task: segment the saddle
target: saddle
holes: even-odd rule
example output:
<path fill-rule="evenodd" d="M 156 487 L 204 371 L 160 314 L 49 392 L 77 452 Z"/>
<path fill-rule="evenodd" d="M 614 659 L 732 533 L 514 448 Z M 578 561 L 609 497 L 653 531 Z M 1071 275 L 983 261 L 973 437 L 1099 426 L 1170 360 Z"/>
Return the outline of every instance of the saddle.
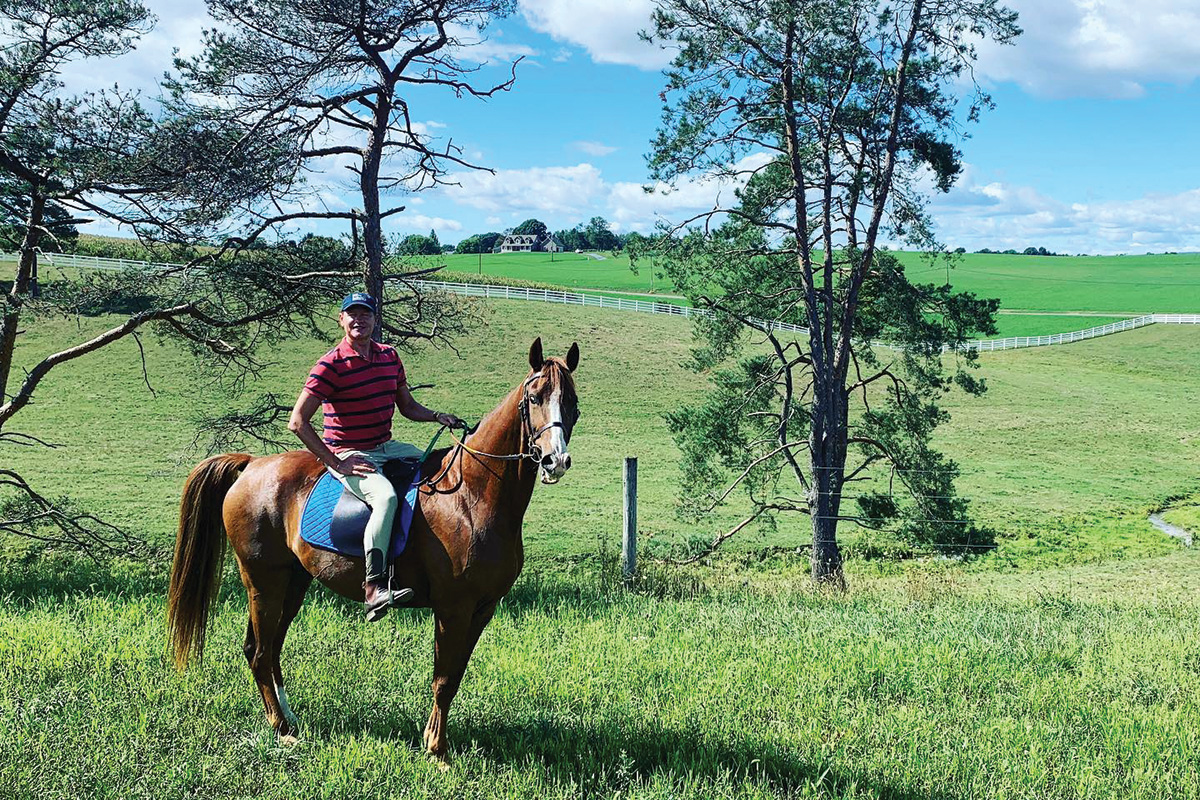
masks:
<path fill-rule="evenodd" d="M 348 490 L 326 470 L 320 476 L 306 500 L 300 523 L 300 537 L 312 546 L 353 557 L 364 557 L 363 535 L 371 511 L 368 505 Z M 421 461 L 415 458 L 389 460 L 383 467 L 383 474 L 393 483 L 400 504 L 394 523 L 388 557 L 389 562 L 398 557 L 405 547 L 417 503 Z"/>

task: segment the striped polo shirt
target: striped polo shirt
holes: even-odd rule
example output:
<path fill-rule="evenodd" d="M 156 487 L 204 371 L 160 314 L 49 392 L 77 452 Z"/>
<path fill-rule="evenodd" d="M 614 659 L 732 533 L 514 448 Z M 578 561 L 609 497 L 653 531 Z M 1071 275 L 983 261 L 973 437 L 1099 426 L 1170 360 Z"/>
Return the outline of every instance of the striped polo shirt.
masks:
<path fill-rule="evenodd" d="M 324 421 L 323 440 L 335 452 L 350 450 L 369 450 L 391 439 L 391 425 L 398 388 L 406 383 L 405 371 L 395 348 L 371 341 L 369 360 L 357 354 L 344 338 L 337 346 L 322 356 L 309 374 L 304 389 L 323 401 Z"/>

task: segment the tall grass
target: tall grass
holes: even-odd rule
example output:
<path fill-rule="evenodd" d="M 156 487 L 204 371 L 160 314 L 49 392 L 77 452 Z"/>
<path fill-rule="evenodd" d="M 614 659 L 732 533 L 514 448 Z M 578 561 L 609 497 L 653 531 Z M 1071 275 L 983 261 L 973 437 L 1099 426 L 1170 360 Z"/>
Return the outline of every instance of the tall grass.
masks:
<path fill-rule="evenodd" d="M 1010 797 L 1179 798 L 1200 796 L 1200 627 L 1195 596 L 1149 602 L 1143 590 L 1093 595 L 1083 583 L 1005 595 L 972 583 L 971 577 L 938 568 L 861 586 L 848 597 L 800 590 L 801 569 L 777 569 L 772 587 L 743 586 L 738 575 L 698 590 L 691 576 L 663 572 L 649 592 L 617 590 L 590 559 L 571 569 L 528 576 L 512 591 L 483 637 L 451 715 L 452 768 L 443 774 L 420 753 L 420 733 L 428 712 L 432 645 L 427 612 L 403 612 L 374 627 L 360 622 L 358 609 L 316 590 L 294 625 L 283 660 L 289 695 L 303 725 L 300 746 L 280 749 L 267 726 L 240 649 L 246 611 L 244 597 L 229 591 L 218 607 L 206 662 L 179 676 L 165 658 L 162 593 L 136 575 L 80 573 L 73 592 L 30 592 L 38 568 L 0 582 L 0 787 L 12 798 L 105 797 L 699 797 Z M 1188 554 L 1168 560 L 1163 580 L 1195 583 L 1200 561 Z"/>

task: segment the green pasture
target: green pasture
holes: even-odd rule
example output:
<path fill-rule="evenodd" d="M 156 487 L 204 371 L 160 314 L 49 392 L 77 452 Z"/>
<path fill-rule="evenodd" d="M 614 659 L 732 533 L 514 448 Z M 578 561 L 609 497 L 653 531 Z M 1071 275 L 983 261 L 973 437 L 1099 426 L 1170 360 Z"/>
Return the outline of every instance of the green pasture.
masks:
<path fill-rule="evenodd" d="M 939 433 L 940 442 L 962 467 L 960 491 L 971 498 L 980 520 L 996 529 L 1001 547 L 981 563 L 999 566 L 1080 561 L 1166 552 L 1176 546 L 1146 523 L 1146 513 L 1167 499 L 1199 491 L 1200 406 L 1194 402 L 1200 380 L 1200 328 L 1153 326 L 1141 330 L 1067 346 L 984 354 L 981 363 L 991 391 L 982 399 L 951 395 L 945 403 L 953 418 Z M 536 490 L 525 528 L 530 560 L 571 558 L 615 549 L 620 526 L 620 466 L 623 455 L 639 457 L 639 521 L 645 550 L 667 552 L 707 539 L 740 517 L 736 501 L 719 519 L 698 526 L 677 519 L 678 453 L 666 429 L 662 412 L 699 399 L 706 379 L 684 369 L 692 332 L 687 321 L 664 316 L 516 301 L 481 303 L 487 323 L 458 343 L 459 352 L 429 349 L 405 357 L 411 383 L 435 385 L 418 391 L 422 403 L 474 420 L 486 413 L 525 373 L 528 344 L 540 334 L 548 352 L 563 354 L 574 340 L 583 349 L 578 381 L 583 416 L 572 444 L 574 467 L 561 484 Z M 193 447 L 196 416 L 225 409 L 205 373 L 196 374 L 180 351 L 147 338 L 144 342 L 152 396 L 145 386 L 136 344 L 129 339 L 53 371 L 15 428 L 60 445 L 52 450 L 6 446 L 0 455 L 46 494 L 69 493 L 85 505 L 159 543 L 171 542 L 180 487 L 189 468 L 205 454 Z M 271 354 L 273 362 L 249 389 L 274 392 L 290 405 L 307 370 L 333 340 L 293 342 Z M 40 354 L 110 323 L 106 319 L 30 323 L 19 352 L 27 369 Z M 801 544 L 809 538 L 805 519 L 793 518 L 771 533 L 749 531 L 730 544 L 741 552 Z M 401 422 L 396 436 L 425 445 L 435 427 Z M 842 535 L 851 548 L 877 540 L 846 526 Z M 872 561 L 855 568 L 874 570 Z"/>
<path fill-rule="evenodd" d="M 4 798 L 580 798 L 1198 798 L 1200 788 L 1200 556 L 1150 527 L 1144 516 L 1162 506 L 1177 524 L 1192 525 L 1200 483 L 1200 328 L 1158 326 L 1069 346 L 983 354 L 984 398 L 948 397 L 952 420 L 938 438 L 964 469 L 959 488 L 1000 535 L 998 552 L 966 562 L 936 558 L 898 564 L 855 557 L 871 539 L 847 526 L 849 594 L 814 593 L 808 588 L 806 560 L 790 551 L 809 537 L 803 520 L 788 521 L 773 535 L 747 531 L 715 565 L 678 571 L 644 559 L 642 578 L 628 591 L 616 579 L 621 456 L 638 455 L 642 552 L 654 555 L 716 532 L 684 525 L 672 513 L 678 459 L 661 412 L 700 397 L 705 379 L 682 368 L 691 339 L 688 322 L 670 317 L 535 303 L 492 301 L 478 306 L 487 321 L 450 350 L 426 350 L 405 356 L 409 375 L 425 404 L 476 419 L 524 375 L 527 346 L 539 334 L 551 355 L 581 343 L 578 385 L 583 415 L 572 441 L 573 468 L 558 486 L 537 488 L 525 525 L 527 569 L 483 636 L 450 717 L 451 767 L 445 772 L 421 754 L 420 734 L 429 712 L 432 642 L 429 611 L 397 612 L 375 626 L 361 622 L 361 608 L 314 587 L 284 650 L 285 684 L 302 725 L 299 745 L 280 748 L 267 726 L 241 651 L 247 599 L 228 560 L 204 662 L 176 674 L 165 651 L 165 561 L 90 563 L 62 552 L 36 557 L 10 545 L 0 567 L 0 792 Z M 147 391 L 135 343 L 126 340 L 52 372 L 17 428 L 58 444 L 53 451 L 5 446 L 0 455 L 48 495 L 66 493 L 165 547 L 170 543 L 182 478 L 203 454 L 192 447 L 194 414 L 223 408 L 220 398 L 177 349 L 146 337 Z M 251 389 L 293 398 L 307 369 L 331 342 L 302 340 L 280 348 Z M 110 318 L 30 322 L 22 339 L 22 365 L 113 322 Z M 433 426 L 404 423 L 397 434 L 423 445 Z"/>
<path fill-rule="evenodd" d="M 1041 336 L 1088 329 L 1119 321 L 1126 318 L 1118 316 L 1022 314 L 999 313 L 996 318 L 998 333 L 994 336 L 978 337 L 987 339 L 1019 336 Z"/>
<path fill-rule="evenodd" d="M 574 288 L 608 289 L 649 293 L 673 291 L 673 287 L 665 277 L 653 275 L 647 263 L 639 262 L 639 275 L 631 272 L 629 259 L 625 254 L 595 253 L 596 258 L 573 253 L 533 253 L 452 254 L 426 258 L 432 263 L 445 263 L 447 269 L 460 273 L 479 273 L 528 280 Z"/>
<path fill-rule="evenodd" d="M 1001 336 L 1041 335 L 1077 330 L 1144 313 L 1200 313 L 1200 253 L 1162 255 L 1055 257 L 990 254 L 958 255 L 949 268 L 944 260 L 932 264 L 918 253 L 902 251 L 899 255 L 913 281 L 941 283 L 948 279 L 954 287 L 986 297 L 999 297 L 1003 309 L 1055 312 L 1082 311 L 1092 315 L 1001 318 Z M 624 255 L 603 254 L 607 260 L 594 261 L 577 254 L 511 253 L 475 255 L 450 255 L 443 258 L 449 269 L 463 273 L 476 272 L 570 287 L 670 294 L 673 289 L 662 276 L 651 278 L 652 270 L 645 266 L 634 276 Z"/>
<path fill-rule="evenodd" d="M 1200 313 L 1200 252 L 1164 255 L 1058 257 L 988 254 L 963 254 L 948 273 L 951 284 L 957 289 L 1002 299 L 1002 308 L 1045 311 L 1088 311 L 1124 316 L 1133 316 L 1148 313 Z M 947 271 L 945 263 L 927 264 L 918 253 L 899 253 L 910 278 L 917 282 L 945 282 Z"/>
<path fill-rule="evenodd" d="M 247 606 L 240 587 L 228 586 L 215 610 L 206 659 L 183 674 L 174 673 L 164 651 L 164 586 L 146 571 L 48 564 L 7 568 L 0 576 L 0 781 L 5 798 L 348 798 L 938 798 L 1194 798 L 1200 795 L 1200 556 L 1189 552 L 1123 566 L 1125 582 L 1093 567 L 1049 570 L 997 592 L 988 579 L 930 566 L 901 578 L 861 582 L 847 597 L 809 593 L 795 571 L 766 569 L 767 590 L 694 574 L 659 573 L 638 592 L 621 591 L 592 561 L 568 571 L 526 576 L 504 602 L 481 639 L 450 717 L 451 767 L 444 772 L 420 752 L 420 733 L 429 711 L 432 638 L 428 611 L 399 612 L 369 627 L 356 607 L 315 589 L 291 629 L 283 667 L 291 703 L 302 723 L 297 746 L 276 746 L 240 651 Z"/>
<path fill-rule="evenodd" d="M 1200 254 L 1148 255 L 1113 257 L 1046 257 L 968 254 L 957 257 L 949 269 L 943 260 L 931 265 L 920 253 L 902 252 L 898 253 L 914 281 L 943 283 L 947 277 L 955 287 L 986 297 L 998 297 L 1002 302 L 998 336 L 1036 336 L 1080 330 L 1145 313 L 1157 312 L 1200 313 Z M 678 304 L 687 302 L 671 295 L 675 291 L 667 279 L 643 263 L 635 276 L 625 254 L 602 253 L 603 261 L 572 253 L 506 253 L 409 258 L 405 266 L 415 269 L 444 265 L 446 280 L 492 282 L 509 281 L 537 286 L 558 287 L 604 295 Z M 1007 310 L 1051 313 L 1008 314 Z"/>

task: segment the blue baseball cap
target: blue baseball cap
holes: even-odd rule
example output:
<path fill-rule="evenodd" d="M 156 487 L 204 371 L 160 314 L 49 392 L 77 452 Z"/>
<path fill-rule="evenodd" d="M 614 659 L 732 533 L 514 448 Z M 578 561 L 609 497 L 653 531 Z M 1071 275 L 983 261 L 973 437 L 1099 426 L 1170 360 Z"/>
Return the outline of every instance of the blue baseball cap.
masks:
<path fill-rule="evenodd" d="M 363 306 L 369 309 L 372 313 L 376 313 L 376 307 L 375 300 L 371 295 L 361 292 L 355 292 L 346 296 L 342 302 L 341 307 L 341 311 L 345 311 L 354 306 Z"/>

